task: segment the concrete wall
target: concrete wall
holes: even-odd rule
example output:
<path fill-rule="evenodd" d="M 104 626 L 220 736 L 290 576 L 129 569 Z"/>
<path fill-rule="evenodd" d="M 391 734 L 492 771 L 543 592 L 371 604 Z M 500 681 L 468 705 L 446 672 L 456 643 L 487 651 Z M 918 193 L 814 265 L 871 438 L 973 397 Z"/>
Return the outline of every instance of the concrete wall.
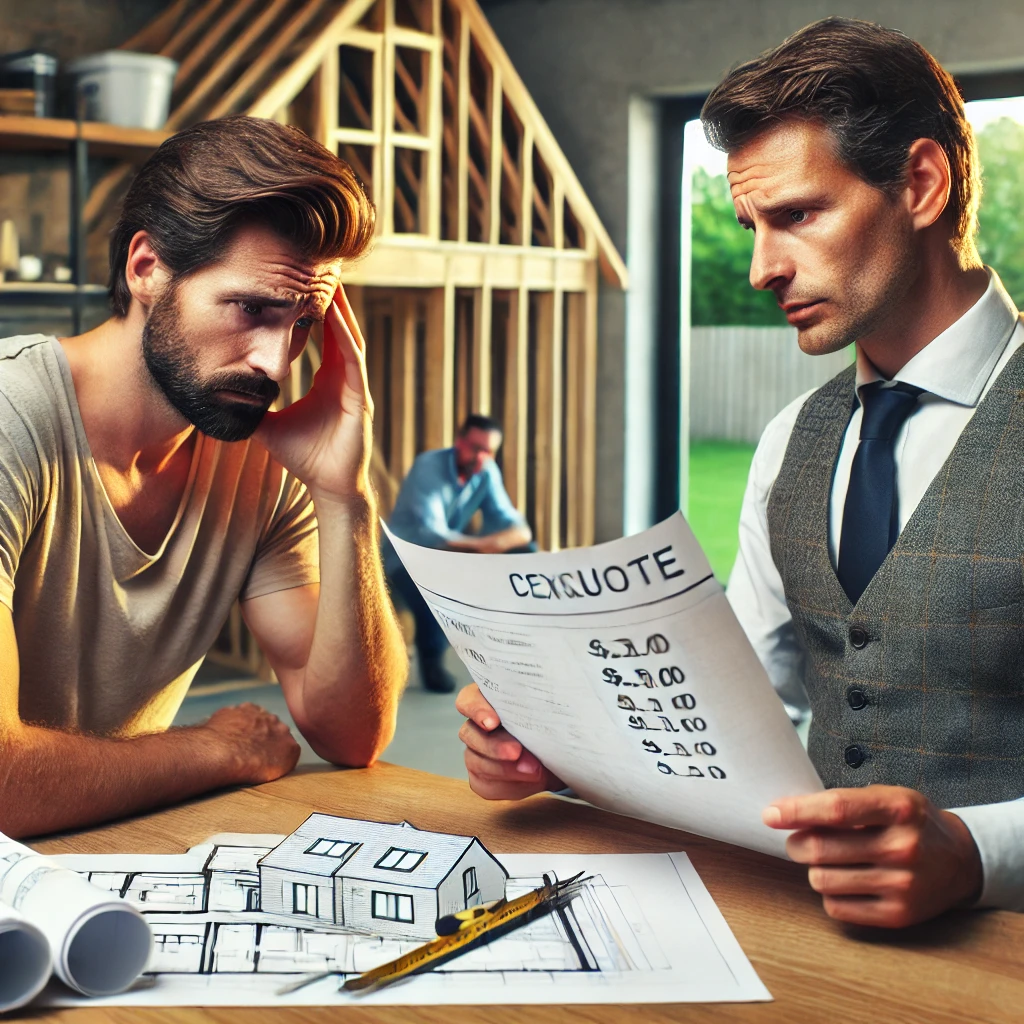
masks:
<path fill-rule="evenodd" d="M 655 94 L 689 95 L 707 91 L 729 67 L 779 42 L 785 35 L 818 18 L 834 14 L 875 20 L 909 33 L 953 71 L 1024 66 L 1024 4 L 1019 0 L 820 0 L 516 0 L 482 0 L 489 19 L 621 251 L 627 250 L 629 121 L 630 98 Z M 599 483 L 597 525 L 599 540 L 621 533 L 626 424 L 626 302 L 623 296 L 606 290 L 601 299 L 598 451 Z M 642 458 L 650 443 L 643 435 L 634 435 L 632 458 Z M 642 390 L 650 390 L 650 382 L 632 382 Z M 630 323 L 644 321 L 631 313 Z"/>
<path fill-rule="evenodd" d="M 44 0 L 35 4 L 24 0 L 0 0 L 0 52 L 11 52 L 29 48 L 42 49 L 53 53 L 62 61 L 82 55 L 115 47 L 129 38 L 167 6 L 170 0 Z"/>

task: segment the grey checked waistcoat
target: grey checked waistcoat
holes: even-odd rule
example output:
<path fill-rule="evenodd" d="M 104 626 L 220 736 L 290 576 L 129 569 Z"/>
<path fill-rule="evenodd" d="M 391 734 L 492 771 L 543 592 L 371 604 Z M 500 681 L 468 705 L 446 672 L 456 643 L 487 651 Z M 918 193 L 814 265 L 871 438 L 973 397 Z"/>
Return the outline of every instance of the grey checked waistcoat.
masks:
<path fill-rule="evenodd" d="M 852 366 L 811 396 L 799 414 L 766 510 L 773 561 L 779 569 L 798 638 L 806 653 L 805 683 L 813 712 L 808 752 L 827 788 L 880 783 L 913 787 L 943 808 L 1001 801 L 1024 796 L 1024 347 L 1012 357 L 976 411 L 886 559 L 854 607 L 838 580 L 828 552 L 829 504 L 834 470 L 855 398 L 855 370 Z"/>

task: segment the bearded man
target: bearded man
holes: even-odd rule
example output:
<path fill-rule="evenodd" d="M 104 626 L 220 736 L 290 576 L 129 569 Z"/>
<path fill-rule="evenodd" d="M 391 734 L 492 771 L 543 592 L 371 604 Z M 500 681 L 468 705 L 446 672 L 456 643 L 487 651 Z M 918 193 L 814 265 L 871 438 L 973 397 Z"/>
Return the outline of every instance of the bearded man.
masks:
<path fill-rule="evenodd" d="M 340 285 L 343 266 L 366 250 L 373 235 L 374 211 L 348 165 L 292 127 L 241 116 L 198 125 L 167 140 L 136 175 L 111 242 L 111 319 L 79 337 L 24 336 L 0 340 L 0 831 L 22 836 L 81 826 L 189 797 L 221 786 L 267 782 L 294 768 L 300 750 L 283 722 L 252 704 L 219 710 L 204 726 L 168 729 L 196 671 L 235 602 L 278 677 L 296 725 L 317 753 L 338 765 L 370 764 L 390 740 L 407 664 L 377 555 L 375 504 L 368 478 L 372 408 L 366 385 L 364 342 Z M 323 323 L 323 361 L 307 396 L 280 412 L 267 411 L 316 323 Z"/>
<path fill-rule="evenodd" d="M 787 844 L 832 918 L 860 924 L 902 928 L 955 906 L 978 904 L 1024 910 L 1024 536 L 1024 325 L 995 273 L 981 264 L 974 239 L 980 186 L 976 147 L 956 83 L 921 46 L 900 33 L 861 21 L 826 18 L 730 73 L 708 98 L 701 116 L 709 139 L 728 154 L 728 176 L 739 226 L 754 233 L 750 284 L 773 293 L 806 352 L 818 355 L 856 344 L 856 363 L 822 388 L 797 400 L 768 425 L 755 455 L 740 523 L 740 551 L 727 593 L 777 689 L 793 703 L 805 693 L 813 714 L 807 750 L 828 790 L 765 808 L 765 823 L 793 831 Z M 459 695 L 471 785 L 488 798 L 514 798 L 560 784 L 501 728 L 496 714 L 474 685 Z"/>

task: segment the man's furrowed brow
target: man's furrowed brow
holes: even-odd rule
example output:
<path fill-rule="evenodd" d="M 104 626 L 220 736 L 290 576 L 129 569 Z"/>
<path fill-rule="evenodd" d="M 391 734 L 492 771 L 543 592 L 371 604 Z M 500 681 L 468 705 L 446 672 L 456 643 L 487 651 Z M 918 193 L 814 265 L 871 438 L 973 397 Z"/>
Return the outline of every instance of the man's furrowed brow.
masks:
<path fill-rule="evenodd" d="M 318 309 L 299 297 L 287 298 L 272 294 L 248 293 L 232 293 L 227 297 L 227 301 L 246 303 L 274 308 L 293 309 L 305 308 L 307 315 L 314 320 L 321 321 L 325 320 L 325 315 Z"/>
<path fill-rule="evenodd" d="M 783 197 L 775 201 L 757 204 L 757 211 L 763 216 L 769 218 L 796 209 L 802 209 L 811 204 L 805 198 L 793 196 L 794 197 Z"/>
<path fill-rule="evenodd" d="M 767 201 L 757 200 L 751 200 L 755 212 L 766 219 L 795 210 L 801 210 L 818 209 L 827 203 L 826 197 L 819 193 L 795 193 L 778 195 Z"/>

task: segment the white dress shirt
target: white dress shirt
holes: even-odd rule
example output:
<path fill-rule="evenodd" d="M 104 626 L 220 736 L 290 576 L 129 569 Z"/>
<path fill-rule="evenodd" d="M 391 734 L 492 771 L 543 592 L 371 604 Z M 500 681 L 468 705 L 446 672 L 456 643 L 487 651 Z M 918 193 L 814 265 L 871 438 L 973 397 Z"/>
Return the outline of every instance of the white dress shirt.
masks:
<path fill-rule="evenodd" d="M 977 303 L 908 362 L 893 379 L 925 389 L 915 411 L 906 420 L 895 439 L 899 525 L 901 532 L 999 373 L 1024 340 L 1024 324 L 996 274 L 989 269 L 990 283 Z M 786 601 L 782 580 L 771 556 L 767 515 L 768 496 L 782 466 L 790 435 L 810 391 L 789 405 L 766 427 L 753 459 L 740 517 L 738 555 L 728 586 L 728 598 L 780 696 L 791 706 L 808 707 L 803 685 L 804 659 Z M 1024 798 L 1012 801 L 955 810 L 971 831 L 979 850 L 985 875 L 981 904 L 1024 911 Z M 829 543 L 832 566 L 837 566 L 844 508 L 854 454 L 859 443 L 862 409 L 858 404 L 846 430 L 838 458 L 830 502 Z M 857 389 L 882 378 L 858 348 L 856 380 Z"/>

